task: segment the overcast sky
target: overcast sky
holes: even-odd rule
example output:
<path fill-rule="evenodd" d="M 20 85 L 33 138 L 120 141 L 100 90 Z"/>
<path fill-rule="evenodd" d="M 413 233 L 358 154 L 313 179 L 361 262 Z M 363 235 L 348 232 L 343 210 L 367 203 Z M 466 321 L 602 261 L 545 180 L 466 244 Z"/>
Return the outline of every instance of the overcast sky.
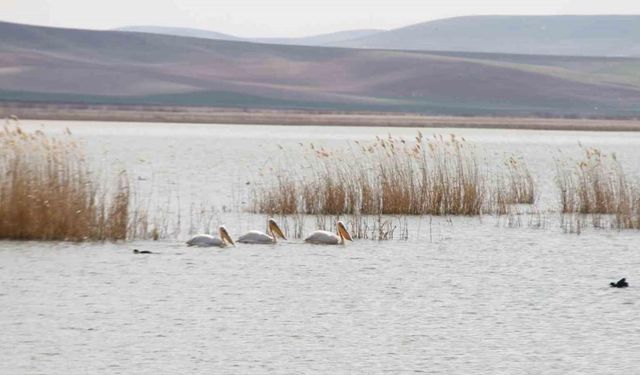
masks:
<path fill-rule="evenodd" d="M 103 29 L 134 25 L 178 26 L 199 28 L 248 37 L 302 36 L 356 28 L 378 28 L 389 29 L 430 20 L 455 16 L 489 14 L 640 14 L 640 0 L 489 0 L 483 1 L 461 0 L 270 0 L 263 1 L 255 0 L 0 0 L 0 20 L 22 23 L 80 28 Z"/>

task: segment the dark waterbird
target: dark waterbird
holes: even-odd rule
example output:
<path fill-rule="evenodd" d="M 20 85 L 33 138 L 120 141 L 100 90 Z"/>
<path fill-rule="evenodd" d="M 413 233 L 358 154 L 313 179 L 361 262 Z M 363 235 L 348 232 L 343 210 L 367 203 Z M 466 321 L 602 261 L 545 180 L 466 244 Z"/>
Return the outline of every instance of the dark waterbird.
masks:
<path fill-rule="evenodd" d="M 626 278 L 623 278 L 618 281 L 614 283 L 615 282 L 610 282 L 610 287 L 619 288 L 623 288 L 628 287 L 628 283 L 626 282 Z"/>
<path fill-rule="evenodd" d="M 133 249 L 133 253 L 136 254 L 153 254 L 153 252 L 147 250 L 143 250 Z"/>

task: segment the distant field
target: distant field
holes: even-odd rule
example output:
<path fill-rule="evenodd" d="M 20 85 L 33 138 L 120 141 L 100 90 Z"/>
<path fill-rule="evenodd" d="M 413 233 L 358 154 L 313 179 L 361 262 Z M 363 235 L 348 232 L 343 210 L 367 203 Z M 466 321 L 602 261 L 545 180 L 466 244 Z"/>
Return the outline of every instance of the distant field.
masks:
<path fill-rule="evenodd" d="M 0 102 L 130 105 L 213 107 L 300 110 L 417 113 L 427 115 L 541 117 L 619 117 L 634 118 L 640 116 L 640 58 L 554 56 L 456 52 L 399 51 L 263 44 L 114 31 L 95 31 L 37 27 L 0 22 Z"/>
<path fill-rule="evenodd" d="M 32 105 L 0 103 L 0 118 L 36 119 L 45 120 L 147 122 L 190 123 L 231 124 L 310 125 L 335 126 L 400 127 L 469 128 L 488 128 L 551 130 L 623 131 L 640 131 L 640 119 L 573 119 L 551 118 L 497 117 L 430 116 L 405 113 L 372 113 L 284 110 L 247 109 L 243 110 L 227 108 L 137 106 L 81 105 Z"/>

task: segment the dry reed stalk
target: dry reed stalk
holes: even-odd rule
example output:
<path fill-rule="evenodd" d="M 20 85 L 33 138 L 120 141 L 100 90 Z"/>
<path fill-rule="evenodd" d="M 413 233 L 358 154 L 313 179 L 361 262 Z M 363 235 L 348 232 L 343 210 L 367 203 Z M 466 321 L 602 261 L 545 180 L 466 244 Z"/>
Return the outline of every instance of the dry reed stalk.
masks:
<path fill-rule="evenodd" d="M 637 181 L 629 181 L 615 154 L 606 154 L 596 148 L 587 148 L 583 159 L 574 165 L 569 165 L 565 162 L 556 160 L 556 182 L 559 188 L 561 209 L 562 213 L 570 215 L 569 221 L 580 227 L 585 221 L 584 215 L 591 215 L 591 222 L 594 228 L 614 227 L 620 229 L 640 229 L 640 188 Z M 582 215 L 582 218 L 575 219 L 575 215 Z"/>
<path fill-rule="evenodd" d="M 281 168 L 274 181 L 255 185 L 262 187 L 254 190 L 254 212 L 273 214 L 285 214 L 302 213 L 322 215 L 478 215 L 485 211 L 491 211 L 491 206 L 487 172 L 480 168 L 474 147 L 463 139 L 453 136 L 448 137 L 436 136 L 428 140 L 419 133 L 412 142 L 392 137 L 378 138 L 372 144 L 364 145 L 357 142 L 358 151 L 347 153 L 326 150 L 310 146 L 313 156 L 306 167 L 310 172 L 301 174 Z M 531 177 L 527 168 L 514 163 L 508 173 L 512 185 L 504 189 L 516 196 L 509 199 L 519 203 L 533 196 L 533 181 L 529 180 L 530 186 L 521 181 Z"/>
<path fill-rule="evenodd" d="M 305 234 L 305 214 L 295 214 L 293 215 L 280 215 L 276 217 L 277 223 L 278 221 L 280 227 L 288 238 L 294 238 L 298 239 L 303 237 Z M 268 215 L 265 219 L 265 223 L 269 217 Z M 265 228 L 265 232 L 267 232 L 269 228 Z"/>
<path fill-rule="evenodd" d="M 0 238 L 19 240 L 66 240 L 70 241 L 101 240 L 121 240 L 126 238 L 127 234 L 129 203 L 129 187 L 125 172 L 121 174 L 112 196 L 107 196 L 85 163 L 82 151 L 71 136 L 70 132 L 61 137 L 49 137 L 39 130 L 28 134 L 18 126 L 5 126 L 0 132 L 0 221 Z"/>
<path fill-rule="evenodd" d="M 586 149 L 584 158 L 574 166 L 567 167 L 566 163 L 556 161 L 557 170 L 556 181 L 560 190 L 562 213 L 601 214 L 614 214 L 629 209 L 633 198 L 634 189 L 627 181 L 626 176 L 614 154 L 610 155 L 604 154 L 599 149 Z"/>
<path fill-rule="evenodd" d="M 300 206 L 298 203 L 298 186 L 294 180 L 290 177 L 285 175 L 280 175 L 277 179 L 277 184 L 273 189 L 261 191 L 259 197 L 253 201 L 255 202 L 254 212 L 258 212 L 265 213 L 269 215 L 285 215 L 298 213 Z"/>
<path fill-rule="evenodd" d="M 345 223 L 352 237 L 359 239 L 385 240 L 398 239 L 405 240 L 408 238 L 409 224 L 407 218 L 403 215 L 398 216 L 350 214 L 333 216 L 327 215 L 316 215 L 314 229 L 331 231 L 335 231 L 336 223 L 340 220 Z M 290 217 L 296 220 L 300 220 L 305 215 L 294 215 Z M 286 217 L 279 218 L 284 224 L 286 221 Z M 302 234 L 303 225 L 300 225 L 300 233 Z"/>
<path fill-rule="evenodd" d="M 509 193 L 508 200 L 509 204 L 531 204 L 535 203 L 535 183 L 527 165 L 523 160 L 512 156 L 505 161 L 508 175 L 508 189 Z"/>
<path fill-rule="evenodd" d="M 510 155 L 504 162 L 504 169 L 496 173 L 496 178 L 495 185 L 492 190 L 493 194 L 493 205 L 495 212 L 501 215 L 509 214 L 512 205 L 523 204 L 535 204 L 535 182 L 525 161 Z"/>

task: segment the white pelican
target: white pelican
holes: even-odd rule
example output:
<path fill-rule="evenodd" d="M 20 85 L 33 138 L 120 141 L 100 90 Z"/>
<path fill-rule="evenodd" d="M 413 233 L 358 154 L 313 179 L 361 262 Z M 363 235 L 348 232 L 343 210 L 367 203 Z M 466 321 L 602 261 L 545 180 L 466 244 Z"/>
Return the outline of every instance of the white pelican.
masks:
<path fill-rule="evenodd" d="M 227 230 L 223 225 L 218 228 L 219 238 L 214 236 L 206 234 L 199 234 L 194 236 L 185 243 L 189 246 L 208 247 L 225 247 L 230 245 L 235 246 L 235 244 L 233 240 L 230 236 Z"/>
<path fill-rule="evenodd" d="M 240 243 L 255 244 L 269 244 L 276 243 L 278 236 L 286 241 L 286 238 L 274 219 L 270 218 L 268 220 L 268 229 L 266 233 L 260 231 L 252 230 L 242 236 L 236 241 Z"/>
<path fill-rule="evenodd" d="M 351 241 L 353 240 L 342 221 L 337 221 L 337 235 L 331 232 L 319 230 L 315 231 L 311 233 L 305 238 L 305 242 L 315 244 L 324 244 L 331 245 L 344 244 L 344 239 Z"/>

